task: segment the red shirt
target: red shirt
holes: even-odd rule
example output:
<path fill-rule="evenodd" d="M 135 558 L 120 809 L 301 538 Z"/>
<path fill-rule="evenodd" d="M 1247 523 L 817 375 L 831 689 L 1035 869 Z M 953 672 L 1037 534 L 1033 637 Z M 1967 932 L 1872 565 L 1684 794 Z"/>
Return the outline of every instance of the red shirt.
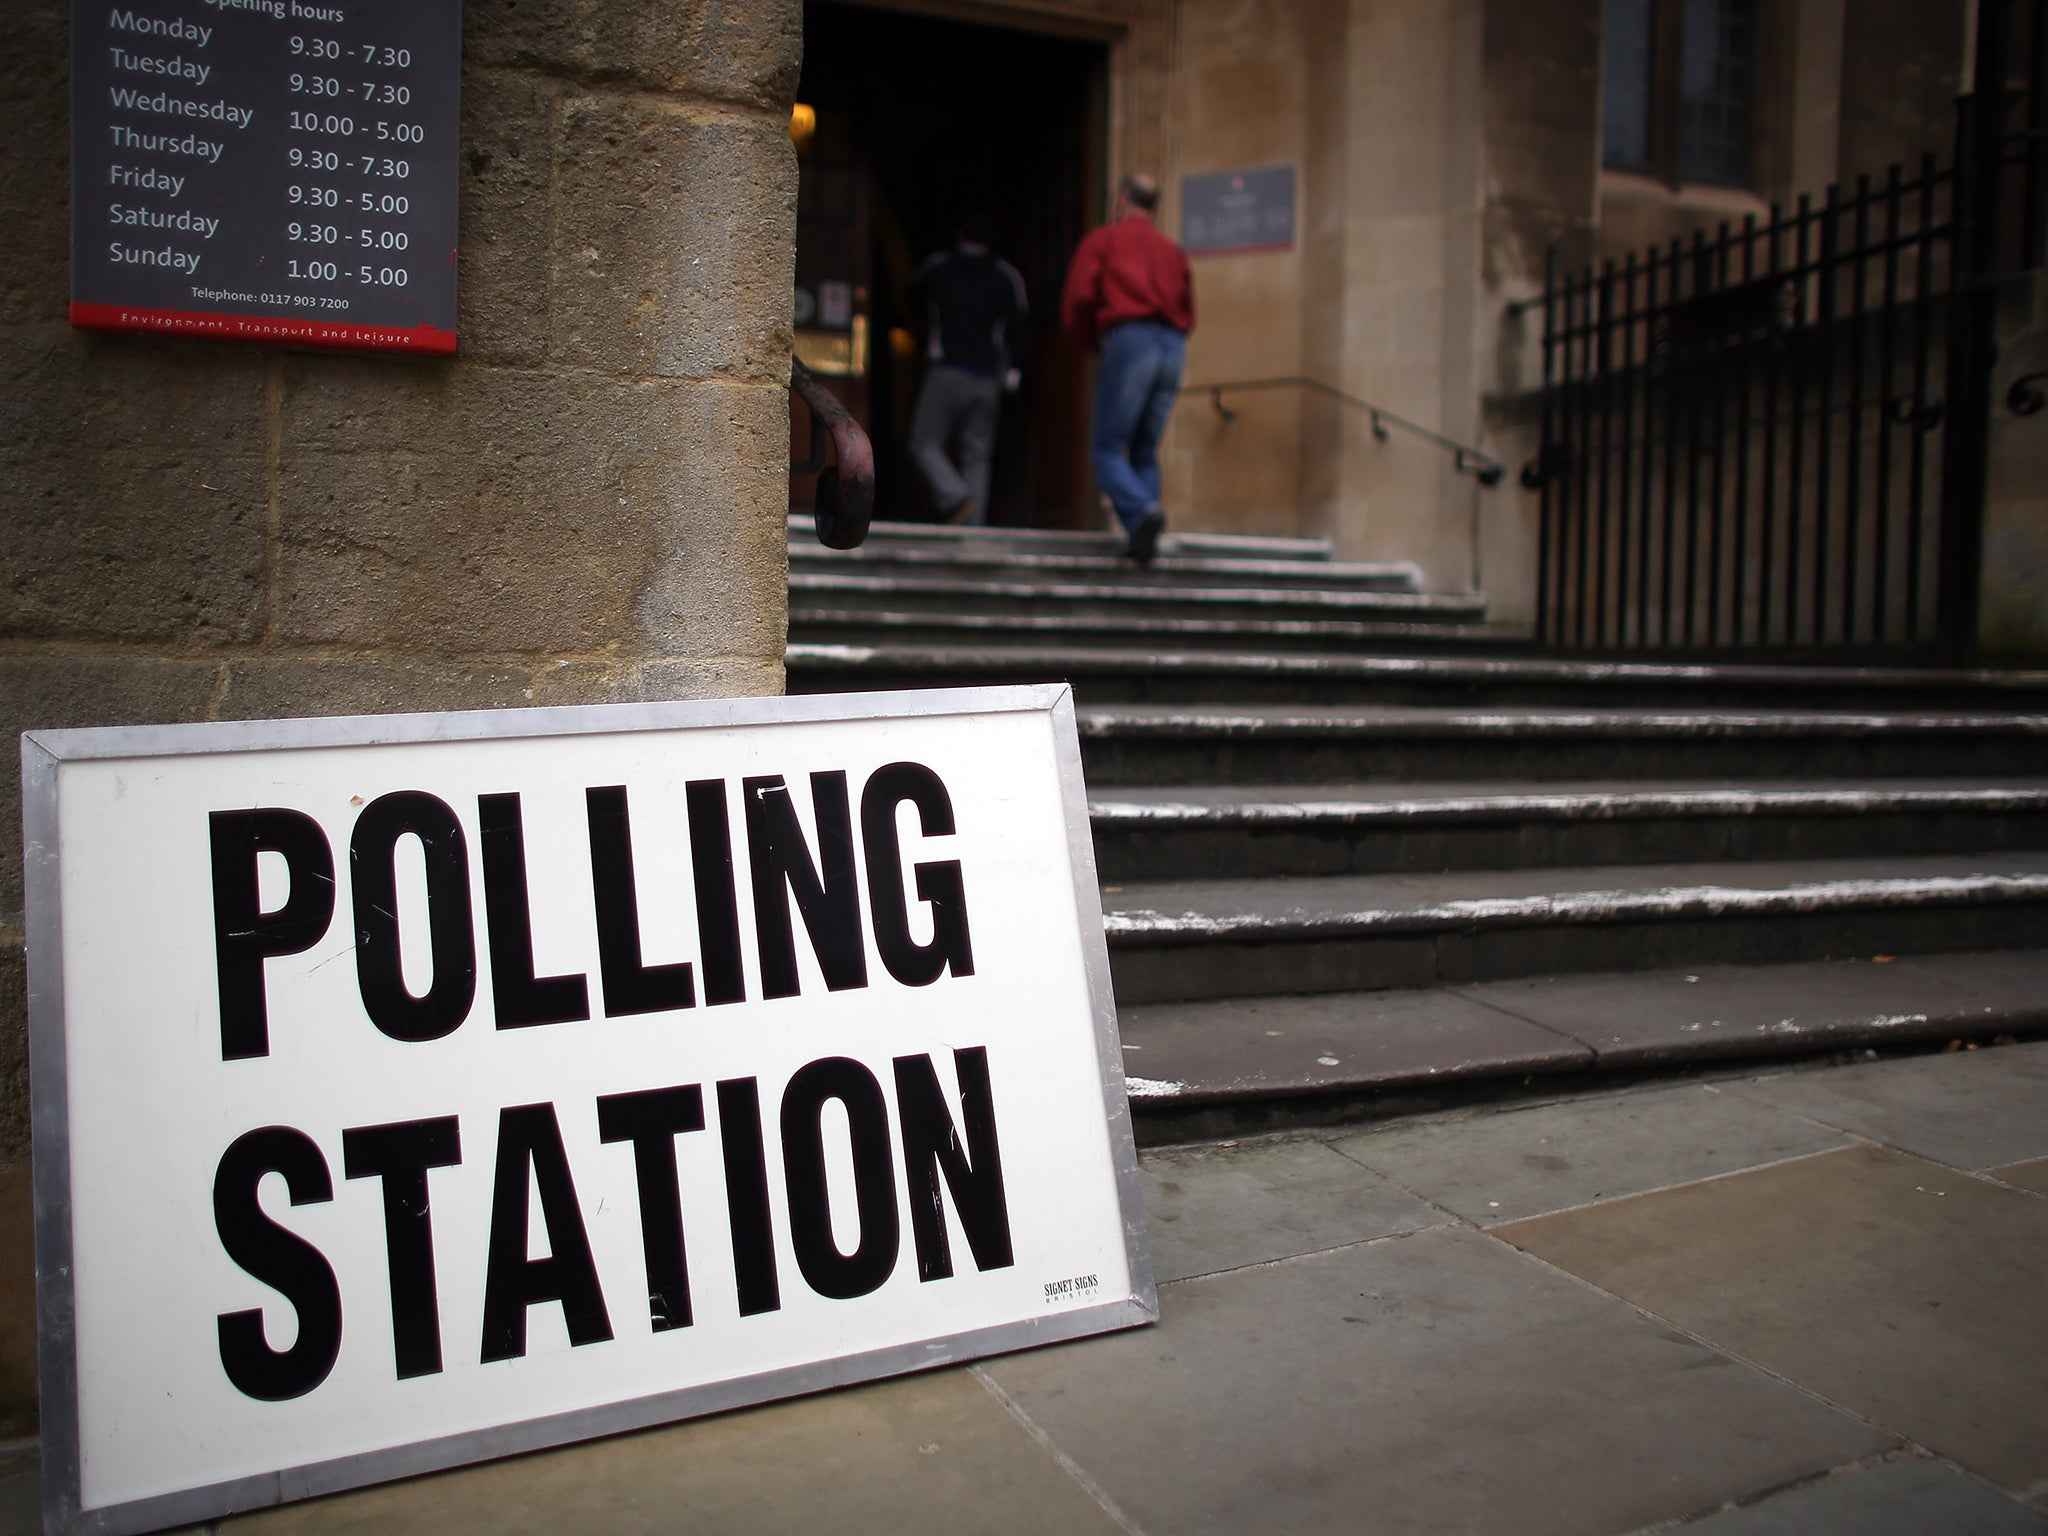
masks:
<path fill-rule="evenodd" d="M 1118 323 L 1135 320 L 1159 320 L 1185 333 L 1194 325 L 1194 305 L 1191 275 L 1184 251 L 1157 229 L 1149 215 L 1133 212 L 1120 221 L 1091 230 L 1079 243 L 1068 273 L 1062 303 L 1062 326 L 1076 342 L 1093 351 L 1105 331 Z"/>

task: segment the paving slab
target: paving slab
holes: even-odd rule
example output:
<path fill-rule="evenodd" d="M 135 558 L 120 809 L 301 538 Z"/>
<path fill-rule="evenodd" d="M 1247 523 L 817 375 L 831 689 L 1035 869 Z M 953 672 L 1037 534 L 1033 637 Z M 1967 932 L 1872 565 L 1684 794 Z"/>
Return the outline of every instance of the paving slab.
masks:
<path fill-rule="evenodd" d="M 1317 1252 L 1447 1222 L 1450 1218 L 1318 1141 L 1272 1142 L 1147 1153 L 1140 1170 L 1155 1276 L 1160 1283 Z"/>
<path fill-rule="evenodd" d="M 2008 1167 L 1990 1170 L 1991 1174 L 2002 1182 L 2043 1195 L 2048 1195 L 2048 1157 L 2012 1165 Z"/>
<path fill-rule="evenodd" d="M 1214 732 L 1373 735 L 1395 730 L 1496 739 L 1593 731 L 1688 737 L 1794 737 L 1808 743 L 1818 733 L 1871 738 L 1926 732 L 1963 738 L 2004 731 L 2032 741 L 2048 735 L 2048 712 L 2006 713 L 1973 710 L 1753 708 L 1523 704 L 1462 705 L 1305 703 L 1245 700 L 1222 704 L 1197 701 L 1087 705 L 1076 711 L 1082 736 L 1114 731 L 1171 736 Z M 1388 658 L 1364 665 L 1389 674 L 1427 674 L 1410 660 Z M 1956 771 L 1976 776 L 2002 772 L 1962 762 Z M 1923 776 L 1910 770 L 1880 769 L 1887 778 Z M 1782 775 L 1799 771 L 1779 766 L 1758 771 Z M 2038 756 L 2021 773 L 2039 772 Z M 2031 710 L 2033 701 L 2019 701 L 2018 707 Z M 1599 769 L 1573 777 L 1597 777 Z"/>
<path fill-rule="evenodd" d="M 1169 1098 L 1180 1105 L 1294 1094 L 1313 1094 L 1473 1076 L 1514 1076 L 1591 1067 L 1593 1052 L 1562 1034 L 1446 992 L 1418 989 L 1119 1006 L 1126 1073 L 1134 1078 L 1134 1102 L 1141 1113 L 1149 1100 Z"/>
<path fill-rule="evenodd" d="M 1123 530 L 1047 529 L 905 522 L 879 517 L 871 526 L 865 548 L 907 547 L 932 549 L 989 547 L 1017 549 L 1094 551 L 1113 558 L 1119 557 L 1124 543 Z M 1189 550 L 1259 556 L 1263 558 L 1326 561 L 1334 559 L 1334 544 L 1329 538 L 1215 533 L 1176 533 L 1170 539 Z M 792 554 L 837 556 L 812 540 L 810 517 L 796 512 L 787 519 Z"/>
<path fill-rule="evenodd" d="M 1930 968 L 1898 963 L 1880 965 L 1862 960 L 1808 961 L 1766 966 L 1711 964 L 1675 971 L 1547 976 L 1458 986 L 1463 997 L 1568 1035 L 1589 1047 L 1602 1067 L 1631 1068 L 1740 1056 L 1806 1053 L 1821 1049 L 1925 1040 L 1988 1027 L 2011 1029 L 2031 1021 L 1999 1008 L 1991 1027 L 1983 1023 L 1990 1010 L 1982 994 Z"/>
<path fill-rule="evenodd" d="M 1598 1536 L 1699 1512 L 1881 1451 L 1892 1441 L 1867 1426 L 1467 1228 L 1439 1228 L 1291 1261 L 1173 1284 L 1163 1289 L 1157 1328 L 987 1362 L 982 1369 L 1147 1536 L 1371 1532 Z"/>
<path fill-rule="evenodd" d="M 2048 782 L 2037 776 L 1921 778 L 1877 777 L 1821 781 L 1789 774 L 1657 781 L 1617 778 L 1548 781 L 1534 787 L 1526 779 L 1478 777 L 1394 783 L 1359 780 L 1324 783 L 1196 784 L 1168 786 L 1106 786 L 1089 794 L 1091 809 L 1100 815 L 1177 824 L 1223 818 L 1258 822 L 1293 821 L 1340 814 L 1366 819 L 1507 818 L 1539 808 L 1603 819 L 1630 819 L 1643 815 L 1712 808 L 1748 814 L 1777 809 L 1850 816 L 1895 804 L 1941 808 L 2034 809 L 2042 805 Z"/>
<path fill-rule="evenodd" d="M 2048 1397 L 2048 1310 L 2041 1305 L 2041 1276 L 2048 1271 L 2048 1207 L 2035 1196 L 1885 1148 L 1859 1147 L 1493 1229 L 1503 1239 L 2022 1495 L 2048 1477 L 2048 1436 L 2041 1431 Z"/>
<path fill-rule="evenodd" d="M 1233 879 L 1126 882 L 1104 909 L 1112 943 L 1125 932 L 1205 938 L 1289 922 L 1358 930 L 1395 921 L 1411 926 L 1525 922 L 1548 903 L 1561 916 L 1589 917 L 1628 898 L 1657 901 L 1660 911 L 1719 910 L 1745 898 L 1754 902 L 1776 898 L 1785 911 L 1800 910 L 1820 899 L 1816 891 L 1868 905 L 1889 904 L 1986 881 L 2030 891 L 2048 876 L 2048 850 L 2009 849 L 1986 855 L 1917 855 L 1907 858 L 1812 859 L 1460 871 L 1441 874 L 1329 875 L 1289 880 Z"/>
<path fill-rule="evenodd" d="M 1485 1227 L 1842 1148 L 1850 1138 L 1798 1118 L 1722 1094 L 1711 1086 L 1689 1086 L 1397 1124 L 1335 1141 L 1335 1149 L 1421 1197 Z"/>
<path fill-rule="evenodd" d="M 2048 925 L 2048 851 L 2012 850 L 1997 855 L 1466 871 L 1445 875 L 1325 875 L 1308 878 L 1126 882 L 1105 897 L 1104 926 L 1120 1001 L 1163 1001 L 1264 993 L 1334 992 L 1486 981 L 1625 967 L 1655 970 L 1719 961 L 1755 964 L 1861 953 L 2033 944 Z"/>
<path fill-rule="evenodd" d="M 1985 1169 L 2048 1156 L 2048 1043 L 2003 1046 L 1847 1067 L 1799 1071 L 1727 1085 L 1727 1092 L 1806 1117 L 1912 1154 L 1961 1168 Z"/>
<path fill-rule="evenodd" d="M 814 1536 L 820 1532 L 888 1532 L 903 1536 L 1069 1536 L 1119 1536 L 1121 1528 L 969 1371 L 953 1370 L 866 1386 L 229 1518 L 208 1529 L 224 1536 L 556 1536 L 566 1532 L 659 1536 Z M 0 1470 L 0 1499 L 9 1488 Z"/>
<path fill-rule="evenodd" d="M 967 639 L 983 644 L 1027 642 L 1089 646 L 1119 644 L 1157 650 L 1186 646 L 1239 650 L 1375 649 L 1477 650 L 1499 644 L 1501 629 L 1479 623 L 1327 618 L 1189 617 L 1134 610 L 1118 613 L 1113 602 L 1079 603 L 1067 611 L 1034 612 L 1022 604 L 966 612 L 950 611 L 923 592 L 864 593 L 843 583 L 827 593 L 807 595 L 801 572 L 792 570 L 789 633 L 795 643 L 840 643 L 878 647 L 903 644 L 949 647 Z"/>
<path fill-rule="evenodd" d="M 39 1456 L 32 1446 L 17 1450 L 0 1451 L 0 1536 L 40 1536 Z"/>
<path fill-rule="evenodd" d="M 1687 1536 L 1951 1536 L 2048 1536 L 2048 1519 L 1940 1460 L 1912 1455 L 1853 1470 L 1767 1498 L 1755 1504 L 1684 1526 Z"/>
<path fill-rule="evenodd" d="M 1900 965 L 1960 985 L 1977 996 L 1982 1006 L 2029 1020 L 2032 1028 L 2048 1027 L 2048 949 L 2037 948 L 1948 955 L 1930 954 L 1901 959 Z"/>

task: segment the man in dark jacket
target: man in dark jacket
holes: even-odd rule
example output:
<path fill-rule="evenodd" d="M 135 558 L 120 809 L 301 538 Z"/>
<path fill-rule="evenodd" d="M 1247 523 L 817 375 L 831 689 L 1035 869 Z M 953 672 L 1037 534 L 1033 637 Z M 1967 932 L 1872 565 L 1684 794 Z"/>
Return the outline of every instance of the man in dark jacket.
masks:
<path fill-rule="evenodd" d="M 947 521 L 977 524 L 986 522 L 991 468 L 1002 396 L 1017 389 L 1025 344 L 1025 289 L 1019 273 L 982 243 L 963 232 L 949 249 L 932 255 L 917 270 L 911 281 L 912 302 L 922 302 L 927 312 L 927 369 L 913 409 L 909 438 L 910 455 L 929 485 L 937 511 Z M 957 443 L 957 463 L 948 448 Z"/>
<path fill-rule="evenodd" d="M 1150 176 L 1131 175 L 1119 186 L 1112 222 L 1086 234 L 1075 252 L 1063 294 L 1062 324 L 1081 346 L 1100 351 L 1091 450 L 1096 479 L 1127 534 L 1126 554 L 1141 566 L 1151 564 L 1164 526 L 1157 448 L 1179 389 L 1187 334 L 1195 323 L 1192 282 L 1186 254 L 1153 224 L 1160 189 Z"/>

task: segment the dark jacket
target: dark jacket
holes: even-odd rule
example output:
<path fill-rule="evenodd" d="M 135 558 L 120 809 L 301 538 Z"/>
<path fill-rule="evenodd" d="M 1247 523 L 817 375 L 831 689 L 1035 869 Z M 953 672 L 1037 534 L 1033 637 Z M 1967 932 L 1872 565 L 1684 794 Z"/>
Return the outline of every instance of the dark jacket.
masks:
<path fill-rule="evenodd" d="M 1001 378 L 1009 369 L 1022 367 L 1026 343 L 1024 283 L 1015 269 L 981 246 L 958 245 L 933 255 L 918 267 L 911 281 L 912 300 L 924 302 L 928 313 L 928 358 L 984 377 Z"/>

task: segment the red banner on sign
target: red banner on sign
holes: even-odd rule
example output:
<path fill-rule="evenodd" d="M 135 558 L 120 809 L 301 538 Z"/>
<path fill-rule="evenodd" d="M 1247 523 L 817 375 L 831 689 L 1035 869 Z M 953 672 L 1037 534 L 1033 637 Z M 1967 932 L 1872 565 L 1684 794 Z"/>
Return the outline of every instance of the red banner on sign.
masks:
<path fill-rule="evenodd" d="M 430 326 L 411 328 L 384 327 L 291 318 L 193 312 L 73 302 L 68 315 L 73 326 L 106 330 L 156 332 L 227 339 L 263 341 L 347 350 L 392 350 L 448 355 L 457 352 L 457 333 Z"/>

